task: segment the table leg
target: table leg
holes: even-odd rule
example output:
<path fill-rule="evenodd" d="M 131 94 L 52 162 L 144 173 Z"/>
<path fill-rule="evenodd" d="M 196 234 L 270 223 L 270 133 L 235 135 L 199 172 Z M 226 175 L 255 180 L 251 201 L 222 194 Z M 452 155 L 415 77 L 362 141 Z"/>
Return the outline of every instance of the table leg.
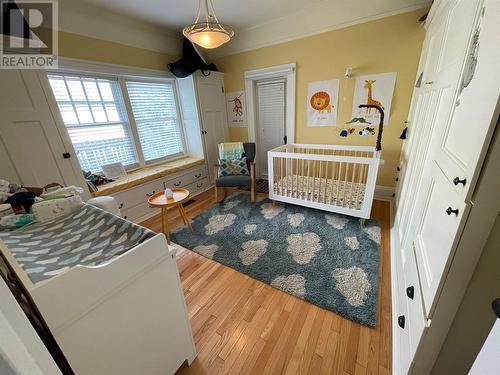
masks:
<path fill-rule="evenodd" d="M 183 219 L 184 222 L 192 232 L 192 229 L 193 231 L 191 223 L 185 212 L 184 208 L 183 208 L 182 204 L 179 204 L 179 208 L 180 214 Z"/>
<path fill-rule="evenodd" d="M 170 237 L 168 223 L 168 216 L 167 212 L 168 212 L 166 208 L 162 208 L 162 218 L 163 232 L 166 236 L 167 240 L 167 243 L 170 244 Z"/>

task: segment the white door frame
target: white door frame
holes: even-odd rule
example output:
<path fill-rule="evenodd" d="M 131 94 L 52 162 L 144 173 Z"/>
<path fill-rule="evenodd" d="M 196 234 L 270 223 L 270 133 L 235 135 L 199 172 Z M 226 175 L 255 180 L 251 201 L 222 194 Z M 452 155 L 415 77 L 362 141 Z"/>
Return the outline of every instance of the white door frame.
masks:
<path fill-rule="evenodd" d="M 258 139 L 257 134 L 256 120 L 257 116 L 256 112 L 257 108 L 255 103 L 256 81 L 264 79 L 277 78 L 284 78 L 286 82 L 286 112 L 285 116 L 287 143 L 295 143 L 295 107 L 296 85 L 296 63 L 286 64 L 248 71 L 245 72 L 245 91 L 247 106 L 248 142 L 254 142 Z"/>

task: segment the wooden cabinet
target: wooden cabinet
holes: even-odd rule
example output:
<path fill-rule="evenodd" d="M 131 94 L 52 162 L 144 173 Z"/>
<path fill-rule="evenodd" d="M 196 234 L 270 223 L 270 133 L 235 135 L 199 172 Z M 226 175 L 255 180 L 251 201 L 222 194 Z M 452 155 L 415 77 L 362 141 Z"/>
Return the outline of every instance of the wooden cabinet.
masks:
<path fill-rule="evenodd" d="M 400 314 L 405 316 L 407 333 L 398 333 L 394 341 L 398 355 L 399 374 L 412 373 L 415 361 L 427 359 L 421 353 L 421 347 L 431 344 L 425 342 L 427 330 L 433 330 L 432 320 L 463 229 L 473 203 L 473 192 L 494 127 L 492 120 L 497 114 L 496 106 L 500 95 L 500 49 L 498 45 L 499 33 L 494 21 L 500 7 L 497 2 L 485 0 L 441 0 L 434 3 L 427 22 L 427 32 L 420 61 L 417 84 L 413 96 L 408 128 L 408 137 L 403 148 L 399 169 L 399 183 L 396 189 L 396 211 L 394 228 L 396 236 L 397 270 L 404 275 L 393 275 L 393 285 L 397 285 L 398 303 L 394 312 L 395 328 Z M 413 299 L 406 296 L 406 288 L 413 287 Z"/>

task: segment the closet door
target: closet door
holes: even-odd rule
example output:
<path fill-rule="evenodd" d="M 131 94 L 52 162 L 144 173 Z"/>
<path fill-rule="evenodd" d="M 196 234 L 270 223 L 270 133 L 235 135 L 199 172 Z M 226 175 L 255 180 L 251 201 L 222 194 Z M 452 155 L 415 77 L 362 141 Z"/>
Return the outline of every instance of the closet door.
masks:
<path fill-rule="evenodd" d="M 476 15 L 476 21 L 471 34 L 471 40 L 467 54 L 463 75 L 461 80 L 452 118 L 441 130 L 440 139 L 436 152 L 436 161 L 448 180 L 462 200 L 467 201 L 471 199 L 478 170 L 476 167 L 485 155 L 491 135 L 495 126 L 495 114 L 500 95 L 500 50 L 499 46 L 500 34 L 498 27 L 491 27 L 500 15 L 500 3 L 493 1 L 488 1 L 483 5 L 483 1 L 473 1 L 468 0 L 467 5 Z M 442 53 L 448 53 L 458 47 L 454 42 Z M 464 21 L 459 19 L 459 23 Z M 476 6 L 475 10 L 472 3 Z"/>
<path fill-rule="evenodd" d="M 215 183 L 216 176 L 213 176 L 213 166 L 218 163 L 218 144 L 228 141 L 228 135 L 226 117 L 225 94 L 224 95 L 223 75 L 211 72 L 209 76 L 205 77 L 200 74 L 196 76 L 198 102 L 202 124 L 202 132 L 204 140 L 205 152 L 209 168 L 210 180 L 211 184 Z"/>
<path fill-rule="evenodd" d="M 258 173 L 260 177 L 267 179 L 268 175 L 268 151 L 284 144 L 286 132 L 285 118 L 286 108 L 286 88 L 284 79 L 278 80 L 257 81 L 256 85 L 256 91 L 258 108 L 257 111 L 258 151 Z"/>
<path fill-rule="evenodd" d="M 408 158 L 406 173 L 400 197 L 401 203 L 398 208 L 397 220 L 400 240 L 404 248 L 411 242 L 411 235 L 409 231 L 416 204 L 415 197 L 422 178 L 422 173 L 424 161 L 429 152 L 429 143 L 436 121 L 436 113 L 444 103 L 442 98 L 449 90 L 450 82 L 446 81 L 437 84 L 438 68 L 445 37 L 447 22 L 447 15 L 443 11 L 434 16 L 443 19 L 443 21 L 435 22 L 429 27 L 424 45 L 425 51 L 421 65 L 422 75 L 417 95 L 414 99 L 413 112 L 408 129 L 408 146 L 404 151 Z M 452 99 L 448 93 L 447 108 L 451 108 Z"/>
<path fill-rule="evenodd" d="M 439 163 L 445 132 L 453 118 L 453 112 L 462 75 L 462 70 L 481 0 L 458 0 L 447 3 L 446 9 L 446 21 L 440 21 L 444 26 L 444 40 L 435 72 L 426 83 L 434 93 L 435 111 L 426 118 L 432 128 L 429 136 L 425 138 L 428 149 L 421 161 L 423 167 L 414 197 L 415 207 L 409 219 L 407 241 L 403 246 L 410 248 L 414 245 L 421 280 L 422 294 L 427 315 L 430 319 L 441 281 L 443 281 L 461 225 L 468 214 L 468 207 L 460 196 L 456 194 L 453 183 L 443 172 Z M 467 138 L 466 133 L 461 136 Z"/>
<path fill-rule="evenodd" d="M 73 150 L 71 146 L 67 146 L 58 129 L 57 120 L 51 110 L 41 80 L 45 78 L 43 73 L 32 70 L 2 70 L 0 74 L 0 85 L 5 91 L 0 102 L 0 110 L 2 114 L 0 118 L 0 153 L 3 157 L 1 171 L 12 179 L 18 177 L 12 181 L 28 186 L 43 186 L 52 182 L 57 182 L 64 185 L 75 185 L 86 187 Z"/>

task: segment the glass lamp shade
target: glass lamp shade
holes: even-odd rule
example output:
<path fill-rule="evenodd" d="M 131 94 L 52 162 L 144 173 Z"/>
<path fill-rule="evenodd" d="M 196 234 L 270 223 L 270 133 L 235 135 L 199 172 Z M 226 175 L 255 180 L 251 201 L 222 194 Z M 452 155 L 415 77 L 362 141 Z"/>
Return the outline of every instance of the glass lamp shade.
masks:
<path fill-rule="evenodd" d="M 232 30 L 219 24 L 207 23 L 198 23 L 184 28 L 183 33 L 190 41 L 202 47 L 207 49 L 211 49 L 216 48 L 229 41 L 234 34 Z"/>

